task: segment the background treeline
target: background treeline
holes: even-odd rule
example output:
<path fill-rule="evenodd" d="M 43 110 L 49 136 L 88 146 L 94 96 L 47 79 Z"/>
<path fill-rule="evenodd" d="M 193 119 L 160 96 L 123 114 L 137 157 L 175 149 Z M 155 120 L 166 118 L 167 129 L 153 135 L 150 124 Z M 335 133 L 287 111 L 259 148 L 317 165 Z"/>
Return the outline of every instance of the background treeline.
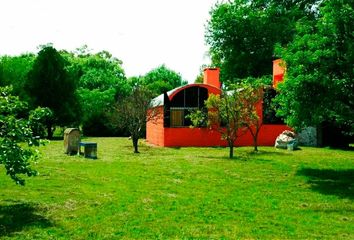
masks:
<path fill-rule="evenodd" d="M 64 50 L 57 50 L 51 43 L 39 47 L 38 53 L 28 53 L 17 56 L 0 56 L 0 86 L 12 86 L 12 94 L 17 96 L 29 106 L 28 111 L 35 109 L 39 106 L 49 108 L 53 114 L 47 117 L 45 124 L 45 131 L 40 132 L 50 139 L 57 127 L 81 127 L 85 136 L 125 136 L 130 135 L 122 123 L 117 125 L 116 120 L 112 121 L 108 113 L 112 111 L 112 107 L 117 104 L 130 94 L 137 87 L 142 87 L 151 90 L 153 97 L 186 83 L 179 74 L 163 65 L 153 69 L 145 75 L 127 78 L 122 67 L 122 61 L 112 56 L 109 52 L 105 51 L 94 53 L 84 46 L 72 52 Z"/>

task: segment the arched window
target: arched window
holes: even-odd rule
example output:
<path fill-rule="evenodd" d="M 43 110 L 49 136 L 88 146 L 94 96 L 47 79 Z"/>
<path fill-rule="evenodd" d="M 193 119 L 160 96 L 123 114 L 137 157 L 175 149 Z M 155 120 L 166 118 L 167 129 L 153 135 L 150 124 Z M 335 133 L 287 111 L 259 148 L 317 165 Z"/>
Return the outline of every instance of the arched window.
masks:
<path fill-rule="evenodd" d="M 203 87 L 194 86 L 192 87 L 186 88 L 178 92 L 169 103 L 169 106 L 165 106 L 165 127 L 184 127 L 189 126 L 192 124 L 189 118 L 187 118 L 188 114 L 195 110 L 204 108 L 205 104 L 203 103 L 207 100 L 208 96 L 208 90 Z"/>

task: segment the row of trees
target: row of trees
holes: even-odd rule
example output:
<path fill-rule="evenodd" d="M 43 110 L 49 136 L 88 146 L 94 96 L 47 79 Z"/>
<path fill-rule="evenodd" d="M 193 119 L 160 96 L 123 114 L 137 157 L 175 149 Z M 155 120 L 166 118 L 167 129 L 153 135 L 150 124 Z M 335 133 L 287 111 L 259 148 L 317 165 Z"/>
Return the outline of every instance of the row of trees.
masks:
<path fill-rule="evenodd" d="M 29 104 L 30 109 L 34 109 L 38 106 L 47 107 L 53 111 L 53 117 L 47 121 L 47 137 L 51 138 L 56 126 L 82 126 L 85 135 L 97 136 L 118 135 L 126 135 L 131 134 L 123 127 L 117 128 L 116 124 L 112 122 L 108 113 L 110 109 L 132 93 L 134 88 L 145 88 L 151 92 L 151 96 L 155 96 L 186 83 L 179 74 L 163 65 L 152 70 L 145 75 L 127 79 L 124 72 L 121 61 L 106 51 L 92 53 L 85 45 L 73 52 L 57 51 L 51 44 L 40 46 L 39 54 L 25 54 L 18 56 L 0 56 L 0 86 L 13 85 L 13 94 Z"/>
<path fill-rule="evenodd" d="M 354 124 L 353 120 L 354 112 L 354 30 L 353 26 L 354 18 L 354 11 L 353 0 L 299 0 L 295 1 L 281 0 L 234 0 L 216 4 L 211 13 L 211 18 L 207 25 L 206 34 L 206 41 L 210 46 L 210 54 L 214 65 L 221 68 L 221 78 L 226 88 L 232 84 L 240 82 L 249 77 L 264 78 L 270 75 L 272 69 L 271 62 L 276 58 L 283 58 L 286 63 L 287 70 L 284 83 L 279 85 L 279 91 L 275 101 L 277 107 L 277 115 L 283 118 L 288 125 L 298 130 L 308 126 L 315 126 L 321 129 L 325 125 L 333 127 L 347 136 L 354 136 Z"/>
<path fill-rule="evenodd" d="M 39 54 L 25 54 L 18 56 L 0 56 L 0 164 L 4 165 L 9 176 L 17 183 L 23 185 L 24 181 L 19 175 L 24 174 L 28 176 L 36 175 L 36 171 L 32 170 L 29 164 L 38 158 L 37 152 L 28 147 L 39 145 L 42 137 L 52 138 L 56 127 L 82 127 L 85 135 L 95 135 L 99 136 L 112 135 L 131 135 L 136 152 L 138 152 L 138 140 L 143 133 L 145 122 L 145 114 L 151 98 L 171 89 L 186 83 L 179 74 L 162 65 L 144 75 L 127 79 L 122 66 L 122 62 L 106 51 L 93 53 L 85 46 L 73 52 L 61 51 L 56 50 L 51 44 L 40 46 Z M 25 141 L 27 147 L 22 146 Z"/>

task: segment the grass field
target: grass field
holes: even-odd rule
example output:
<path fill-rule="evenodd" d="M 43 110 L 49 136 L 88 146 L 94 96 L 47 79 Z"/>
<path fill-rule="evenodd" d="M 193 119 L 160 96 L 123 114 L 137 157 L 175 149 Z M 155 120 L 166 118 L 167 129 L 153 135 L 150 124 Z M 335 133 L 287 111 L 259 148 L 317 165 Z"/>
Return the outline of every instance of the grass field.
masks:
<path fill-rule="evenodd" d="M 76 156 L 66 156 L 63 152 L 63 141 L 53 141 L 40 149 L 42 156 L 35 168 L 41 173 L 38 177 L 26 178 L 26 187 L 16 186 L 5 173 L 3 169 L 0 170 L 0 239 L 7 239 L 354 239 L 354 185 L 354 155 L 352 151 L 311 148 L 303 148 L 297 151 L 277 150 L 270 147 L 261 147 L 259 153 L 253 153 L 251 148 L 236 148 L 234 160 L 228 159 L 228 150 L 223 148 L 157 148 L 140 145 L 141 154 L 133 154 L 131 142 L 122 138 L 90 138 L 98 143 L 98 160 L 91 160 Z"/>

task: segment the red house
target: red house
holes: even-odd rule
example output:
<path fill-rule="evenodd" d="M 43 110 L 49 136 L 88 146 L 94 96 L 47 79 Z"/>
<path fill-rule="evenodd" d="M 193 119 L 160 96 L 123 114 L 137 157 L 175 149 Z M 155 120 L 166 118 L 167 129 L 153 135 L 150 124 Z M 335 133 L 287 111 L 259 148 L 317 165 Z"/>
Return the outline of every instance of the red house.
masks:
<path fill-rule="evenodd" d="M 221 94 L 219 75 L 220 70 L 217 68 L 209 68 L 204 70 L 204 80 L 202 84 L 189 84 L 172 90 L 159 96 L 152 100 L 152 105 L 158 113 L 157 119 L 153 120 L 147 122 L 146 131 L 146 139 L 149 143 L 160 146 L 171 147 L 177 147 L 196 146 L 200 147 L 215 146 L 227 146 L 227 142 L 221 139 L 220 133 L 214 130 L 207 128 L 190 128 L 191 123 L 187 116 L 191 110 L 202 108 L 204 104 L 210 94 Z M 265 111 L 268 101 L 261 101 L 257 107 L 258 113 L 263 123 L 259 133 L 258 144 L 262 146 L 273 146 L 276 138 L 280 133 L 290 128 L 277 120 L 271 110 Z M 284 70 L 279 59 L 273 62 L 273 86 L 275 87 L 277 83 L 283 79 Z M 253 141 L 251 133 L 247 132 L 239 137 L 234 144 L 237 146 L 253 146 Z M 271 88 L 266 91 L 264 95 L 271 98 L 275 96 L 275 90 Z"/>

